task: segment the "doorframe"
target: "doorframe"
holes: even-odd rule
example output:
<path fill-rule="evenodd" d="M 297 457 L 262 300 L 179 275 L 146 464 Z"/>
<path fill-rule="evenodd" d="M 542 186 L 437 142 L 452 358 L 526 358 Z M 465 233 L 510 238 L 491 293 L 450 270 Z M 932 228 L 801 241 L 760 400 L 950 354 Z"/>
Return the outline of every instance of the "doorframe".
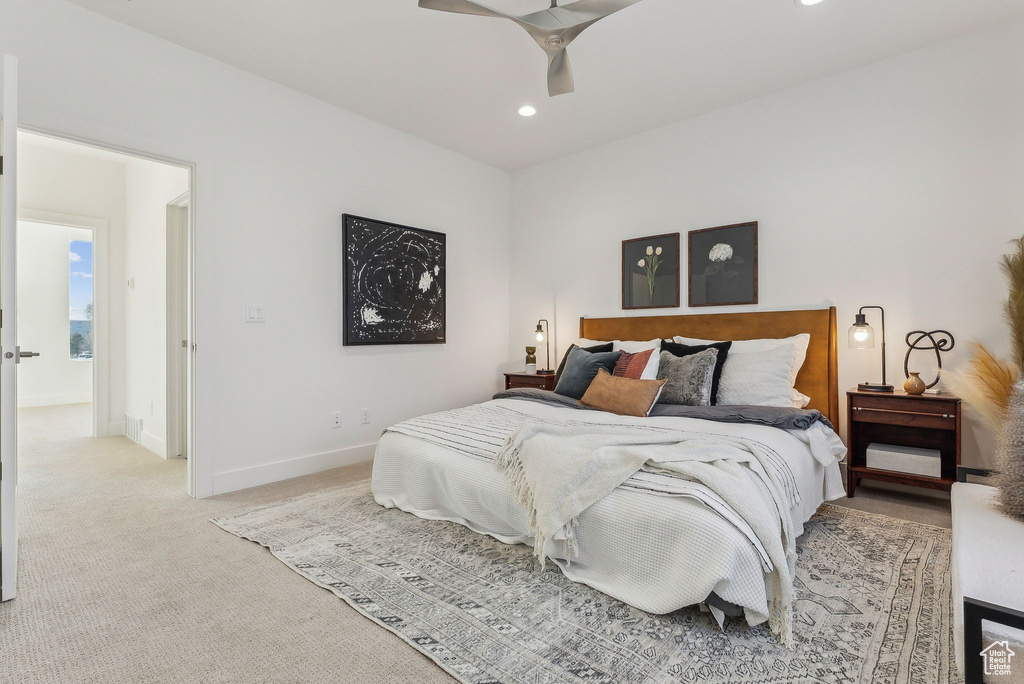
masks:
<path fill-rule="evenodd" d="M 182 340 L 187 341 L 187 271 L 186 267 L 188 256 L 188 210 L 191 194 L 187 191 L 167 204 L 165 259 L 166 267 L 166 384 L 167 390 L 166 413 L 166 458 L 189 457 L 185 415 L 187 411 L 187 389 L 183 397 L 182 382 L 186 374 L 188 353 L 181 355 Z M 173 209 L 184 210 L 184 218 L 178 218 L 181 212 L 175 213 Z M 186 399 L 186 406 L 182 407 L 182 399 Z"/>
<path fill-rule="evenodd" d="M 93 404 L 92 437 L 104 437 L 114 434 L 123 434 L 123 423 L 120 429 L 111 426 L 109 411 L 110 389 L 109 313 L 108 256 L 108 221 L 101 219 L 18 207 L 17 212 L 17 222 L 27 222 L 84 229 L 91 231 L 93 238 L 93 276 L 92 281 L 93 309 L 93 342 L 92 399 Z"/>
<path fill-rule="evenodd" d="M 52 129 L 26 124 L 19 121 L 18 130 L 24 131 L 51 138 L 178 167 L 188 171 L 189 216 L 186 273 L 186 310 L 187 338 L 190 352 L 187 357 L 186 370 L 186 448 L 189 455 L 187 462 L 186 489 L 188 495 L 195 498 L 203 498 L 212 495 L 212 463 L 207 463 L 197 448 L 196 405 L 197 383 L 196 344 L 196 236 L 199 213 L 197 209 L 197 163 L 180 158 L 152 153 L 129 147 L 57 131 Z M 125 131 L 121 137 L 127 136 L 137 140 L 139 144 L 166 145 L 164 141 L 138 138 Z M 204 165 L 213 166 L 208 158 L 203 158 Z M 103 136 L 110 136 L 110 129 L 103 129 Z"/>

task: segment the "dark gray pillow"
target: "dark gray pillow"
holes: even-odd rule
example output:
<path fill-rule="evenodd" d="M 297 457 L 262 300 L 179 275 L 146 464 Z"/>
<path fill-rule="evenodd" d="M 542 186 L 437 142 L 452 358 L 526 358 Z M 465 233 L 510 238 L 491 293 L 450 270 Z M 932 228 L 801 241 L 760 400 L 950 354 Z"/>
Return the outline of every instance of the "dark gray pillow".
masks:
<path fill-rule="evenodd" d="M 568 354 L 564 368 L 554 390 L 556 393 L 576 399 L 581 399 L 601 368 L 611 373 L 621 353 L 617 351 L 598 353 L 590 353 L 579 347 L 574 347 Z"/>
<path fill-rule="evenodd" d="M 562 358 L 555 375 L 554 381 L 556 386 L 563 372 L 569 355 L 573 349 L 578 348 L 576 344 L 570 344 Z M 604 343 L 583 348 L 586 352 L 595 353 L 609 352 L 613 351 L 613 342 Z"/>
<path fill-rule="evenodd" d="M 667 381 L 658 400 L 659 404 L 672 404 L 692 406 L 711 406 L 713 378 L 718 353 L 718 349 L 710 348 L 698 353 L 682 357 L 678 357 L 667 351 L 660 352 L 658 379 L 666 379 Z"/>

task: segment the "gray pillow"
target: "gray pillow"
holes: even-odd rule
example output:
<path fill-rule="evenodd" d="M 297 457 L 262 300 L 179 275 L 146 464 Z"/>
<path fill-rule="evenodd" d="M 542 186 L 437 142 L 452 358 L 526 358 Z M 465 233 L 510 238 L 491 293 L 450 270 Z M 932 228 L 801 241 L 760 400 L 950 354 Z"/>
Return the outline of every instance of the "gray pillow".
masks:
<path fill-rule="evenodd" d="M 575 347 L 569 352 L 564 368 L 554 390 L 555 393 L 577 399 L 581 399 L 602 367 L 611 373 L 621 353 L 617 351 L 598 353 L 590 353 L 579 347 Z"/>
<path fill-rule="evenodd" d="M 665 351 L 661 351 L 658 378 L 667 380 L 658 401 L 659 404 L 672 404 L 694 406 L 711 406 L 714 373 L 718 352 L 714 347 L 695 354 L 681 358 Z"/>

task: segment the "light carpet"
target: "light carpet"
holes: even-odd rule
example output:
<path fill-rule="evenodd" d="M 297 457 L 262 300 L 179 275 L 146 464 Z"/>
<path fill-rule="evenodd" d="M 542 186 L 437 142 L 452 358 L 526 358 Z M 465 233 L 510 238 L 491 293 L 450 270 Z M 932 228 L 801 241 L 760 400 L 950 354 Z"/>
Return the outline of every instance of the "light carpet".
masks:
<path fill-rule="evenodd" d="M 256 545 L 231 536 L 210 523 L 208 519 L 370 476 L 369 464 L 336 470 L 197 502 L 185 494 L 185 461 L 166 461 L 124 438 L 88 438 L 91 417 L 89 404 L 20 411 L 20 577 L 18 598 L 0 605 L 0 683 L 131 684 L 154 682 L 230 682 L 431 683 L 452 682 L 449 676 L 390 632 L 375 628 L 333 596 L 300 577 Z"/>
<path fill-rule="evenodd" d="M 932 684 L 961 681 L 953 664 L 949 566 L 951 540 L 949 530 L 824 504 L 799 540 L 795 592 L 795 650 L 786 651 L 764 625 L 751 628 L 743 620 L 730 620 L 723 634 L 709 616 L 692 607 L 662 616 L 650 615 L 568 579 L 553 565 L 541 572 L 528 546 L 504 544 L 453 523 L 429 521 L 376 505 L 366 482 L 300 497 L 213 521 L 229 532 L 262 544 L 296 572 L 336 594 L 371 620 L 400 636 L 462 682 L 651 682 L 916 682 Z"/>

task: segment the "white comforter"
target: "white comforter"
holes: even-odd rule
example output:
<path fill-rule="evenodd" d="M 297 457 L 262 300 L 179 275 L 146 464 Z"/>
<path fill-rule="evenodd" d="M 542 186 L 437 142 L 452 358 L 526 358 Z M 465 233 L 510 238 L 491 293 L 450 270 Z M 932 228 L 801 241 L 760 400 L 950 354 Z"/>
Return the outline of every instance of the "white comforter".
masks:
<path fill-rule="evenodd" d="M 765 578 L 773 565 L 748 524 L 719 497 L 700 484 L 658 473 L 640 472 L 581 514 L 575 534 L 580 552 L 567 563 L 558 537 L 548 542 L 547 553 L 569 578 L 586 584 L 648 612 L 663 613 L 703 602 L 711 593 L 743 609 L 749 624 L 758 624 L 769 617 Z M 376 502 L 430 519 L 450 520 L 508 543 L 533 543 L 526 511 L 517 503 L 506 478 L 493 461 L 505 435 L 529 420 L 568 420 L 598 423 L 621 422 L 620 416 L 517 400 L 505 399 L 401 423 L 388 431 L 378 444 L 372 482 Z M 641 419 L 649 424 L 707 434 L 755 441 L 770 453 L 786 486 L 795 535 L 821 503 L 844 495 L 837 463 L 846 452 L 837 436 L 820 424 L 807 431 L 785 431 L 775 428 L 670 417 Z"/>

